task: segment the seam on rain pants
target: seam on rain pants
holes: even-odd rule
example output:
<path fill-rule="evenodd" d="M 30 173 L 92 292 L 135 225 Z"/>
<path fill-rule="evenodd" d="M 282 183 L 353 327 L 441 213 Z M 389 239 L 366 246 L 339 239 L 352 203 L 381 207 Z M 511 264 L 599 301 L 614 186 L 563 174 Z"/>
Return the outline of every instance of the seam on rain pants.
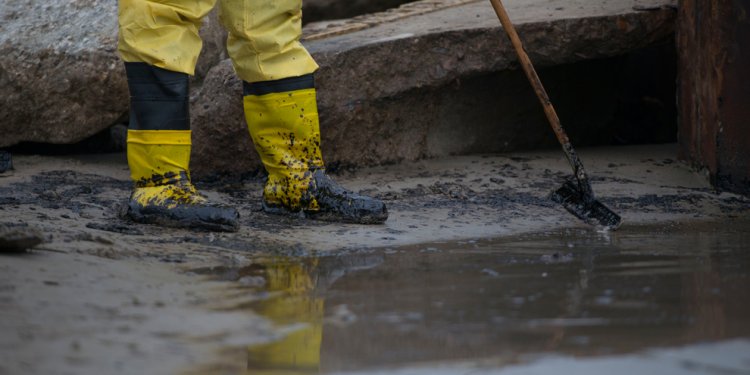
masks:
<path fill-rule="evenodd" d="M 202 44 L 198 31 L 204 18 L 218 1 L 220 6 L 219 13 L 221 22 L 228 32 L 227 48 L 238 76 L 246 82 L 260 82 L 300 76 L 314 72 L 319 67 L 299 41 L 301 34 L 302 0 L 119 0 L 119 34 L 118 49 L 124 62 L 144 62 L 150 65 L 169 70 L 193 75 Z"/>

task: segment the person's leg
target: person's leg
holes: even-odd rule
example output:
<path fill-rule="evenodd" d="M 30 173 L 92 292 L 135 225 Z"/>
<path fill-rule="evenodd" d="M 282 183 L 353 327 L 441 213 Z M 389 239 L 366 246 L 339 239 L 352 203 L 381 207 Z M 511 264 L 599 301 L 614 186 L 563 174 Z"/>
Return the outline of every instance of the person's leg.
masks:
<path fill-rule="evenodd" d="M 140 0 L 119 0 L 118 16 L 119 32 L 118 50 L 122 59 L 126 62 L 143 63 L 171 71 L 185 73 L 190 75 L 194 74 L 194 68 L 202 46 L 202 42 L 198 33 L 202 20 L 213 7 L 217 0 L 162 0 L 158 1 Z"/>
<path fill-rule="evenodd" d="M 125 63 L 131 103 L 127 145 L 128 160 L 134 187 L 128 206 L 127 214 L 133 221 L 179 227 L 201 228 L 212 230 L 233 231 L 238 229 L 238 212 L 233 208 L 211 204 L 197 192 L 190 180 L 189 165 L 191 138 L 189 115 L 189 74 L 192 74 L 201 46 L 198 30 L 202 18 L 211 8 L 215 0 L 159 2 L 140 0 L 120 0 L 119 16 L 120 38 L 118 49 Z"/>
<path fill-rule="evenodd" d="M 263 196 L 263 209 L 272 213 L 303 212 L 316 219 L 364 223 L 381 223 L 387 219 L 387 209 L 382 201 L 352 193 L 335 183 L 325 172 L 320 146 L 320 133 L 313 73 L 319 67 L 298 40 L 301 34 L 301 0 L 221 0 L 220 16 L 224 25 L 229 31 L 228 50 L 237 73 L 244 82 L 244 109 L 250 134 L 268 174 Z"/>
<path fill-rule="evenodd" d="M 238 76 L 245 82 L 258 82 L 271 81 L 313 73 L 319 67 L 299 41 L 301 30 L 302 5 L 301 0 L 220 0 L 220 20 L 229 33 L 227 44 L 227 48 Z"/>

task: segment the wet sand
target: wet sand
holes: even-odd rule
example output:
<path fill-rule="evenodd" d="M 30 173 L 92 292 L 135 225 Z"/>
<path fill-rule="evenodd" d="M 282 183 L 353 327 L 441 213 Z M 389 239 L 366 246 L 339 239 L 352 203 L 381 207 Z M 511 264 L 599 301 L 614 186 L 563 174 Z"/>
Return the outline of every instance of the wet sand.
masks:
<path fill-rule="evenodd" d="M 470 357 L 450 349 L 467 339 L 481 349 L 484 341 L 469 335 L 477 326 L 451 328 L 448 317 L 429 321 L 423 304 L 405 312 L 368 315 L 356 309 L 380 293 L 412 292 L 400 305 L 427 296 L 456 295 L 475 305 L 477 300 L 490 304 L 470 313 L 489 326 L 478 330 L 490 338 L 494 329 L 508 334 L 499 354 L 552 353 L 563 355 L 630 355 L 654 347 L 678 347 L 703 341 L 728 339 L 726 332 L 748 338 L 746 318 L 729 319 L 723 336 L 698 335 L 688 340 L 690 320 L 678 314 L 675 321 L 644 320 L 626 324 L 618 316 L 649 310 L 650 303 L 704 306 L 708 321 L 721 314 L 710 302 L 713 278 L 721 284 L 728 276 L 747 281 L 747 254 L 725 242 L 736 261 L 726 262 L 723 247 L 680 254 L 678 250 L 700 242 L 693 237 L 670 243 L 673 232 L 683 235 L 700 223 L 740 223 L 734 234 L 747 232 L 750 198 L 713 191 L 704 177 L 676 161 L 674 145 L 579 150 L 601 200 L 623 216 L 625 223 L 618 233 L 600 233 L 582 223 L 547 198 L 569 173 L 561 152 L 552 151 L 493 156 L 456 157 L 340 173 L 335 178 L 348 188 L 385 199 L 392 217 L 382 226 L 339 225 L 260 213 L 260 179 L 198 183 L 211 199 L 235 205 L 241 211 L 243 228 L 236 234 L 200 233 L 133 224 L 120 218 L 118 212 L 130 189 L 123 155 L 68 157 L 15 156 L 15 172 L 0 178 L 0 222 L 27 225 L 42 231 L 45 242 L 29 253 L 0 256 L 0 349 L 0 373 L 177 373 L 186 372 L 234 373 L 247 367 L 253 345 L 283 342 L 305 327 L 280 323 L 267 315 L 269 288 L 268 264 L 283 264 L 281 258 L 317 267 L 352 256 L 355 263 L 328 280 L 308 277 L 310 288 L 295 292 L 296 299 L 312 299 L 323 320 L 322 358 L 335 358 L 321 364 L 324 371 L 375 371 L 361 355 L 344 355 L 326 339 L 340 336 L 343 349 L 356 351 L 359 347 L 343 339 L 374 343 L 372 361 L 405 368 L 445 356 L 451 364 L 490 360 L 498 350 L 476 350 Z M 351 324 L 366 324 L 356 332 L 386 332 L 412 320 L 425 336 L 404 334 L 416 340 L 453 343 L 440 350 L 425 350 L 422 358 L 405 353 L 402 362 L 376 356 L 388 342 L 351 337 Z M 641 301 L 645 285 L 630 286 L 618 280 L 640 270 L 666 287 L 652 300 Z M 506 277 L 517 286 L 517 296 L 504 292 L 499 300 L 486 299 L 476 291 Z M 555 297 L 532 310 L 525 310 L 536 290 L 549 290 Z M 612 333 L 623 337 L 623 346 L 591 352 L 591 348 L 606 348 Z M 438 279 L 413 270 L 410 264 L 440 269 Z M 632 329 L 664 329 L 646 341 Z M 611 310 L 613 316 L 574 316 L 582 311 Z M 595 254 L 595 277 L 584 276 L 590 254 Z M 733 299 L 738 291 L 721 289 L 720 299 Z M 602 319 L 616 323 L 596 334 Z M 643 235 L 644 240 L 633 249 L 624 245 Z M 598 286 L 582 290 L 585 279 Z M 508 326 L 520 326 L 519 332 L 502 330 Z M 669 304 L 669 295 L 682 301 L 678 304 Z M 401 261 L 388 262 L 394 252 Z M 545 269 L 565 269 L 559 274 Z M 715 274 L 703 271 L 719 267 Z M 473 293 L 461 293 L 469 285 Z M 539 349 L 549 341 L 551 349 Z M 514 259 L 521 265 L 505 264 Z"/>

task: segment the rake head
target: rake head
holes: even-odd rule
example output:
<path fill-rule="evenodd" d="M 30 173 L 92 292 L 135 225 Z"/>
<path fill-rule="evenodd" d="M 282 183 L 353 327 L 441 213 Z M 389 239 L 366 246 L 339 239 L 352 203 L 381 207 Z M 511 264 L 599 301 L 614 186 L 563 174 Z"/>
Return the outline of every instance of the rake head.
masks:
<path fill-rule="evenodd" d="M 571 213 L 582 220 L 591 225 L 602 226 L 608 229 L 615 230 L 620 226 L 622 221 L 621 217 L 603 204 L 595 199 L 590 189 L 586 189 L 588 193 L 583 190 L 575 183 L 571 181 L 566 181 L 560 188 L 552 193 L 551 198 L 556 202 L 560 203 Z"/>

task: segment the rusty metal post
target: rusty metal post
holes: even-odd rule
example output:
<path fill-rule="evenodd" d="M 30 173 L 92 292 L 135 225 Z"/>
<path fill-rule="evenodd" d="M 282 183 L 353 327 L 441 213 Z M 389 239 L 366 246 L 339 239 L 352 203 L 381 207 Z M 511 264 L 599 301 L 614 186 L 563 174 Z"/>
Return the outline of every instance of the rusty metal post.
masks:
<path fill-rule="evenodd" d="M 750 195 L 750 0 L 680 0 L 677 30 L 677 48 L 679 52 L 678 73 L 678 97 L 680 157 L 697 167 L 709 171 L 712 183 L 716 188 Z"/>

